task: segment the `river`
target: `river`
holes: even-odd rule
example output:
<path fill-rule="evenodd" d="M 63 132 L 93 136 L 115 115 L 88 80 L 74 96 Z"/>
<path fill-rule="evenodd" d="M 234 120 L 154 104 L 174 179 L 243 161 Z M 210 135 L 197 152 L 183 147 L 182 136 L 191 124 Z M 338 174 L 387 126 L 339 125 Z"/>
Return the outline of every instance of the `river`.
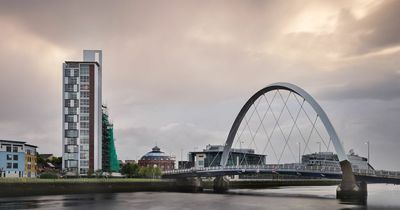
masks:
<path fill-rule="evenodd" d="M 345 204 L 335 199 L 335 192 L 336 186 L 291 187 L 287 187 L 274 189 L 252 190 L 231 190 L 226 194 L 215 194 L 211 192 L 197 193 L 145 192 L 105 194 L 58 195 L 50 196 L 39 196 L 12 198 L 0 198 L 0 209 L 78 209 L 91 210 L 112 209 L 165 210 L 179 209 L 192 210 L 234 210 L 238 209 L 253 210 L 265 209 L 282 210 L 296 209 L 297 210 L 352 209 L 385 210 L 400 209 L 400 186 L 375 184 L 377 185 L 368 185 L 368 190 L 369 194 L 366 204 L 362 205 L 352 204 Z"/>

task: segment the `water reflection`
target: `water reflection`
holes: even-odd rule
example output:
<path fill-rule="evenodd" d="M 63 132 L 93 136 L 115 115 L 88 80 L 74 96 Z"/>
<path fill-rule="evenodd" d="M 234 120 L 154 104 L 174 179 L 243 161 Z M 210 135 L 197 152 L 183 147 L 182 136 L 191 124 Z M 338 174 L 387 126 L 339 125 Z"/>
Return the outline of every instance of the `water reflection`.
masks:
<path fill-rule="evenodd" d="M 208 192 L 195 194 L 185 193 L 166 193 L 161 192 L 153 193 L 148 193 L 144 192 L 138 193 L 92 194 L 78 195 L 43 196 L 12 198 L 0 198 L 0 209 L 97 209 L 180 209 L 203 210 L 226 209 L 232 210 L 239 209 L 279 209 L 285 210 L 289 209 L 310 210 L 316 209 L 359 210 L 366 209 L 370 210 L 381 209 L 387 210 L 400 209 L 400 186 L 386 185 L 369 186 L 369 195 L 367 200 L 362 200 L 338 201 L 335 197 L 335 186 L 313 187 L 290 187 L 274 189 L 254 190 L 232 190 L 227 194 L 215 194 L 210 191 Z"/>

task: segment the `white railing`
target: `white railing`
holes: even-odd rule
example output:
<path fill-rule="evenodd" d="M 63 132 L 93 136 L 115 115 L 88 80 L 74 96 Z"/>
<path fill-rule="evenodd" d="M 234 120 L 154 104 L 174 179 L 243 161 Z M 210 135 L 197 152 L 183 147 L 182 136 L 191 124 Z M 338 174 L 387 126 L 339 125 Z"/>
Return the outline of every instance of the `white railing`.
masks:
<path fill-rule="evenodd" d="M 207 172 L 230 171 L 236 171 L 240 170 L 240 172 L 253 171 L 259 172 L 266 171 L 272 172 L 279 171 L 301 172 L 320 173 L 328 173 L 337 174 L 342 173 L 340 167 L 328 166 L 309 166 L 294 164 L 269 164 L 267 165 L 249 165 L 231 166 L 221 167 L 223 166 L 202 167 L 198 168 L 182 169 L 177 169 L 163 172 L 164 175 L 171 175 L 180 174 L 195 173 L 200 172 L 202 173 Z M 370 176 L 400 179 L 400 172 L 392 171 L 378 170 L 380 171 L 373 170 L 357 169 L 353 169 L 353 172 L 357 175 Z"/>

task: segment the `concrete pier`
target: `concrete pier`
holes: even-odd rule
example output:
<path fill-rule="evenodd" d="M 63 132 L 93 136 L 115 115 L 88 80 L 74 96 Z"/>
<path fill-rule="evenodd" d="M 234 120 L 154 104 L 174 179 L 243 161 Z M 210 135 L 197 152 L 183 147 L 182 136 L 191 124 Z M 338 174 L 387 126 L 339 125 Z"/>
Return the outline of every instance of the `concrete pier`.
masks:
<path fill-rule="evenodd" d="M 201 178 L 197 177 L 188 177 L 186 178 L 182 178 L 176 179 L 176 190 L 180 192 L 192 192 L 194 193 L 203 191 L 203 183 Z"/>
<path fill-rule="evenodd" d="M 346 160 L 341 162 L 340 163 L 342 171 L 342 181 L 340 185 L 338 187 L 336 191 L 336 195 L 337 199 L 345 200 L 347 199 L 351 200 L 358 199 L 365 199 L 367 196 L 367 184 L 364 182 L 356 182 L 354 175 L 352 171 L 351 163 Z"/>
<path fill-rule="evenodd" d="M 220 177 L 216 177 L 213 182 L 213 186 L 214 192 L 219 193 L 224 193 L 228 191 L 229 189 L 229 180 L 224 176 L 218 176 Z"/>

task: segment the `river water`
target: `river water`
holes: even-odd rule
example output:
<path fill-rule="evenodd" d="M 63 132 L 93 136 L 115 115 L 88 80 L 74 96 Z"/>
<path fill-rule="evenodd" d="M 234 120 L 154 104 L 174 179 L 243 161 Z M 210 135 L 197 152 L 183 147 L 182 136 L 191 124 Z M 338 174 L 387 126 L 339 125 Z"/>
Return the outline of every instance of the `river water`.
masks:
<path fill-rule="evenodd" d="M 351 209 L 385 210 L 400 209 L 400 186 L 390 185 L 368 185 L 368 198 L 366 204 L 361 205 L 355 204 L 345 204 L 335 199 L 336 186 L 296 187 L 287 187 L 274 189 L 252 190 L 231 190 L 226 194 L 215 194 L 211 192 L 199 193 L 180 193 L 158 192 L 119 193 L 111 194 L 95 194 L 73 195 L 39 196 L 12 198 L 0 198 L 0 209 L 79 209 L 90 210 L 113 209 L 166 210 L 178 209 L 193 210 L 234 210 L 238 209 L 253 210 L 265 209 L 282 210 L 296 209 L 297 210 Z"/>

